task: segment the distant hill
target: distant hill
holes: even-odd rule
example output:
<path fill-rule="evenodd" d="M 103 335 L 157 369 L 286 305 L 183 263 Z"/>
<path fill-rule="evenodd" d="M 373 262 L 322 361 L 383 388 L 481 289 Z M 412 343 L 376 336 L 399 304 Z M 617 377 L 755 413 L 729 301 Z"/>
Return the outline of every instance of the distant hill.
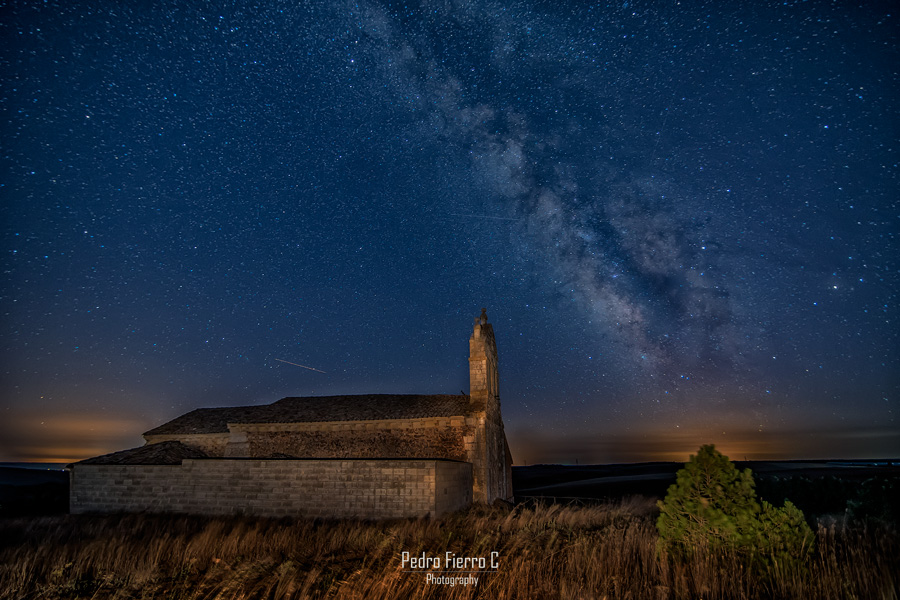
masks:
<path fill-rule="evenodd" d="M 68 511 L 68 492 L 69 484 L 67 471 L 2 466 L 0 470 L 0 516 L 10 516 L 64 513 Z"/>

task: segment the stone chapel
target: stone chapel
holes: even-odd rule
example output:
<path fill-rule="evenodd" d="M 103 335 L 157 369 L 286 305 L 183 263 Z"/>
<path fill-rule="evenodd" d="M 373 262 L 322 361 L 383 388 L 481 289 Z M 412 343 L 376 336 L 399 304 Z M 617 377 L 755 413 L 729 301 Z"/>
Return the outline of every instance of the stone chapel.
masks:
<path fill-rule="evenodd" d="M 284 398 L 268 405 L 197 409 L 144 433 L 145 446 L 89 459 L 70 465 L 70 504 L 72 512 L 146 511 L 209 514 L 245 513 L 258 515 L 377 518 L 440 515 L 473 504 L 513 499 L 510 453 L 505 434 L 500 405 L 497 348 L 493 329 L 484 309 L 474 324 L 469 343 L 470 394 L 453 395 L 392 395 L 388 394 Z"/>

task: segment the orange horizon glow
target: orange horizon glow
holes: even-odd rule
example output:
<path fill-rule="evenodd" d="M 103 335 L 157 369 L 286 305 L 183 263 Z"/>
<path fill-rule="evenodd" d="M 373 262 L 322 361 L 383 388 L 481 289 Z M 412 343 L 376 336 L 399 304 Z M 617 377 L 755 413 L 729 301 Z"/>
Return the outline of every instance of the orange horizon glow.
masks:
<path fill-rule="evenodd" d="M 890 430 L 877 428 L 837 430 L 783 430 L 761 431 L 757 429 L 732 430 L 699 426 L 675 430 L 649 426 L 640 432 L 586 434 L 578 433 L 551 435 L 538 431 L 522 429 L 506 431 L 515 466 L 538 464 L 603 464 L 657 462 L 686 462 L 702 445 L 711 444 L 732 460 L 758 460 L 889 459 L 900 457 L 900 444 Z M 69 463 L 144 445 L 141 433 L 156 424 L 151 419 L 91 414 L 43 416 L 31 414 L 8 422 L 0 439 L 0 462 Z"/>
<path fill-rule="evenodd" d="M 144 441 L 140 434 L 148 429 L 146 420 L 124 416 L 111 416 L 104 414 L 53 415 L 47 416 L 32 413 L 18 416 L 6 423 L 0 443 L 0 459 L 4 462 L 69 463 L 142 445 Z"/>
<path fill-rule="evenodd" d="M 546 464 L 605 464 L 655 462 L 687 462 L 703 445 L 714 444 L 719 451 L 733 461 L 860 459 L 900 459 L 900 444 L 890 430 L 868 429 L 840 431 L 826 430 L 785 430 L 777 431 L 741 430 L 724 433 L 718 428 L 716 433 L 700 428 L 676 432 L 649 428 L 643 433 L 586 436 L 574 435 L 552 437 L 529 431 L 515 431 L 508 434 L 515 465 Z"/>

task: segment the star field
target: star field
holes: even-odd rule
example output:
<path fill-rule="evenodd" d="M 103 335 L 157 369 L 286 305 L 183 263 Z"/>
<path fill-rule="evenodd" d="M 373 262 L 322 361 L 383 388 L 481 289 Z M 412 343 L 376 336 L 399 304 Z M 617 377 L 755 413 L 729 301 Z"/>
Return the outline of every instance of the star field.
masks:
<path fill-rule="evenodd" d="M 0 8 L 2 76 L 2 298 L 0 454 L 8 460 L 69 460 L 140 444 L 139 433 L 193 408 L 271 402 L 283 396 L 388 392 L 451 393 L 467 389 L 467 339 L 473 317 L 485 306 L 498 338 L 504 416 L 515 461 L 606 462 L 684 457 L 705 442 L 747 457 L 880 457 L 900 455 L 898 324 L 898 25 L 891 3 L 601 3 L 481 2 L 344 2 L 124 5 L 101 2 L 20 2 Z"/>

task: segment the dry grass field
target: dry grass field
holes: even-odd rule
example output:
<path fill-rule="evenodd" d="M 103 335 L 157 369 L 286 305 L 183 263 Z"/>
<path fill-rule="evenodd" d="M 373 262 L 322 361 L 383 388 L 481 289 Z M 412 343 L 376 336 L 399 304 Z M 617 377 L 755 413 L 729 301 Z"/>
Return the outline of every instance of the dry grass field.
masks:
<path fill-rule="evenodd" d="M 384 522 L 273 520 L 237 517 L 215 518 L 150 515 L 32 517 L 0 520 L 0 598 L 184 599 L 301 598 L 481 598 L 490 599 L 603 598 L 896 598 L 900 577 L 900 537 L 893 526 L 842 525 L 838 522 L 818 525 L 815 555 L 803 571 L 785 572 L 775 569 L 762 576 L 749 574 L 734 556 L 710 556 L 680 565 L 656 554 L 656 507 L 651 499 L 636 498 L 595 506 L 519 505 L 514 510 L 478 508 L 437 520 L 403 520 Z M 413 555 L 443 556 L 448 550 L 459 556 L 480 557 L 497 551 L 500 565 L 495 572 L 477 573 L 478 585 L 431 585 L 423 572 L 409 573 L 400 560 L 404 550 Z"/>

